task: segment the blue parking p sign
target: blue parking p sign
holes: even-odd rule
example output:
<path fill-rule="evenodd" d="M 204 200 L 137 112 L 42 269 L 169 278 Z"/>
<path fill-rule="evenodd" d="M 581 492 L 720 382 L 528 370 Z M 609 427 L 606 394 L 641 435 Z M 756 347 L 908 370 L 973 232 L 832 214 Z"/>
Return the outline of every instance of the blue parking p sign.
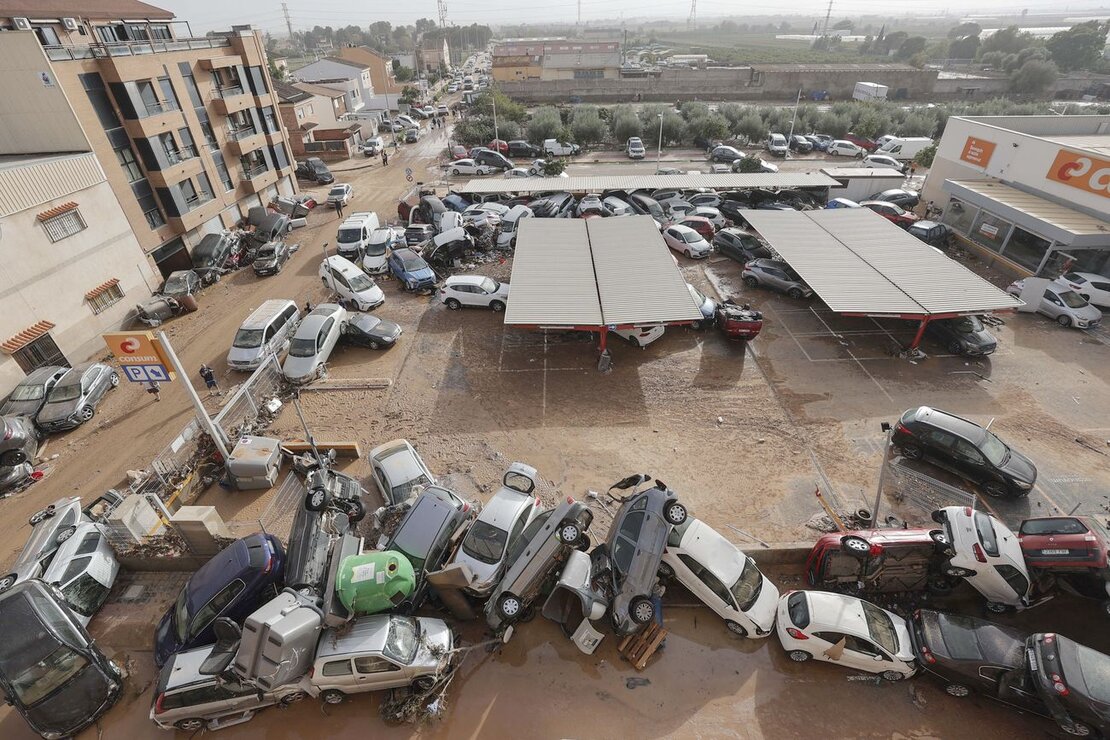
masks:
<path fill-rule="evenodd" d="M 160 364 L 142 365 L 123 365 L 122 368 L 129 381 L 139 383 L 162 382 L 170 382 L 169 372 L 165 366 Z"/>

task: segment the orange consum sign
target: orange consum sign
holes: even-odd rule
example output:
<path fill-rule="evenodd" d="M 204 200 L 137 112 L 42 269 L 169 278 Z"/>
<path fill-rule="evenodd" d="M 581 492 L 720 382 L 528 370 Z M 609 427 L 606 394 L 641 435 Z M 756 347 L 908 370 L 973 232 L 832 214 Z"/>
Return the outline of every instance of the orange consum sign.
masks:
<path fill-rule="evenodd" d="M 1061 148 L 1047 174 L 1047 179 L 1103 197 L 1110 197 L 1110 161 Z"/>
<path fill-rule="evenodd" d="M 127 375 L 129 380 L 138 381 L 153 380 L 172 380 L 175 374 L 170 370 L 171 364 L 157 339 L 149 332 L 114 332 L 101 335 L 107 346 Z M 152 371 L 149 378 L 137 370 L 133 373 L 128 371 L 129 366 L 136 368 L 161 368 Z"/>
<path fill-rule="evenodd" d="M 960 159 L 968 163 L 985 168 L 989 164 L 996 147 L 995 143 L 987 140 L 975 137 L 969 136 L 966 141 L 960 156 Z"/>

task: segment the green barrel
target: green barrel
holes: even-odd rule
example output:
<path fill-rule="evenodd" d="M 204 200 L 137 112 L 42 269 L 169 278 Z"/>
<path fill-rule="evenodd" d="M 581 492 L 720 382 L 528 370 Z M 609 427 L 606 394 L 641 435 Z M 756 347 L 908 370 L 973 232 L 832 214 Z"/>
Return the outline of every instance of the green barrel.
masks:
<path fill-rule="evenodd" d="M 344 558 L 340 565 L 336 585 L 336 592 L 342 604 L 354 614 L 372 614 L 388 610 L 408 597 L 415 588 L 415 578 L 413 566 L 404 555 L 395 551 L 374 551 Z"/>

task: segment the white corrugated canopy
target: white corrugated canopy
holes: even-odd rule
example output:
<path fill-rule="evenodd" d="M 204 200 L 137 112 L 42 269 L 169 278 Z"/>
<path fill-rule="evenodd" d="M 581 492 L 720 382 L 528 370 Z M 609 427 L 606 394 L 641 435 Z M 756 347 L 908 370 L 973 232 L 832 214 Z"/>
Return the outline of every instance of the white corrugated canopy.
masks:
<path fill-rule="evenodd" d="M 505 325 L 545 325 L 549 326 L 602 325 L 603 319 L 585 221 L 580 219 L 529 219 L 519 220 L 510 287 L 510 295 L 505 314 Z"/>
<path fill-rule="evenodd" d="M 838 181 L 822 173 L 788 173 L 775 173 L 676 175 L 612 175 L 542 178 L 502 178 L 472 179 L 454 191 L 461 194 L 512 193 L 530 193 L 558 191 L 600 193 L 607 190 L 623 190 L 676 188 L 681 189 L 707 188 L 722 189 L 824 187 L 839 186 Z"/>
<path fill-rule="evenodd" d="M 804 212 L 790 211 L 743 211 L 744 217 L 813 289 L 832 310 L 843 313 L 874 315 L 927 316 L 946 314 L 966 314 L 1015 309 L 1023 303 L 871 210 L 861 209 L 827 209 Z"/>

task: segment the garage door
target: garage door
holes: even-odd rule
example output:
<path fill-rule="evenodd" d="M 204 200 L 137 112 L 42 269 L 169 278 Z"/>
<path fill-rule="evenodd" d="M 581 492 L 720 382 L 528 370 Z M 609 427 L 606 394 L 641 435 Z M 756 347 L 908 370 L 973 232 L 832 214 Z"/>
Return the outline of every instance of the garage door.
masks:
<path fill-rule="evenodd" d="M 292 177 L 287 175 L 278 182 L 278 188 L 281 195 L 285 197 L 291 197 L 295 194 L 295 190 Z"/>

